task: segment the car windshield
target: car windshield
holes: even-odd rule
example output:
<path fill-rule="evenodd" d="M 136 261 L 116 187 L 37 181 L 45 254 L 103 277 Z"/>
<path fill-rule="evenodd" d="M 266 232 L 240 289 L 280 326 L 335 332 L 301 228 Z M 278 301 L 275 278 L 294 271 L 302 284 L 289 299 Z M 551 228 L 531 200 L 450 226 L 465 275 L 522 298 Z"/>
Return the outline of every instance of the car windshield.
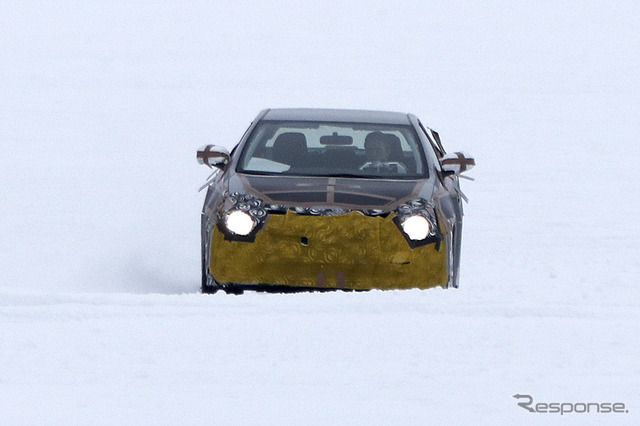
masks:
<path fill-rule="evenodd" d="M 424 155 L 413 128 L 408 125 L 387 125 L 358 123 L 286 122 L 264 121 L 255 128 L 244 148 L 236 171 L 245 173 L 282 175 L 352 177 L 396 179 L 414 179 L 427 177 Z"/>

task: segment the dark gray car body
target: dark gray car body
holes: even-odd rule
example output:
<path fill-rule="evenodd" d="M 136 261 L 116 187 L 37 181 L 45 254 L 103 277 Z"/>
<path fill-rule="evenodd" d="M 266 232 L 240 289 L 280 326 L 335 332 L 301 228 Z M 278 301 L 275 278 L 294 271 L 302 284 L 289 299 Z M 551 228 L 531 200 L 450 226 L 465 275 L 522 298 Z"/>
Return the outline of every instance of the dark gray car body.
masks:
<path fill-rule="evenodd" d="M 436 132 L 423 125 L 415 115 L 395 112 L 325 109 L 265 109 L 258 114 L 215 177 L 208 182 L 201 223 L 202 249 L 202 292 L 214 292 L 219 289 L 235 292 L 247 288 L 266 290 L 298 289 L 298 285 L 269 282 L 219 282 L 211 269 L 212 237 L 215 228 L 224 229 L 220 224 L 227 199 L 232 195 L 257 197 L 264 205 L 287 209 L 302 214 L 338 214 L 342 212 L 358 211 L 364 214 L 377 215 L 393 214 L 402 205 L 416 199 L 426 200 L 436 208 L 442 231 L 442 238 L 446 240 L 448 280 L 445 287 L 458 287 L 460 261 L 463 208 L 458 174 L 444 170 L 442 163 L 446 153 Z M 391 179 L 363 179 L 347 177 L 317 176 L 273 176 L 238 172 L 238 163 L 248 140 L 259 122 L 288 121 L 385 124 L 406 125 L 413 127 L 420 143 L 428 169 L 423 177 L 416 179 L 395 180 Z M 315 288 L 311 286 L 299 286 L 305 289 Z"/>

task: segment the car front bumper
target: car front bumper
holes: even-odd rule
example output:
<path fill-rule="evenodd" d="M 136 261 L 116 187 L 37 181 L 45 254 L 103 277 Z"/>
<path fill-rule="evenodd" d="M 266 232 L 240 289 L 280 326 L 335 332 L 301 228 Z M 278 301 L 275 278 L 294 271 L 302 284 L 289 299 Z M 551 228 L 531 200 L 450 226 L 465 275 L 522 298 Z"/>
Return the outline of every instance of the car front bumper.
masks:
<path fill-rule="evenodd" d="M 437 243 L 411 248 L 398 228 L 393 222 L 393 213 L 387 216 L 368 216 L 356 211 L 345 214 L 332 216 L 318 216 L 298 214 L 289 210 L 284 214 L 271 214 L 253 242 L 228 240 L 219 227 L 215 227 L 212 234 L 209 269 L 217 282 L 251 285 L 268 285 L 336 289 L 395 289 L 445 287 L 449 281 L 448 264 L 448 242 L 446 238 Z"/>

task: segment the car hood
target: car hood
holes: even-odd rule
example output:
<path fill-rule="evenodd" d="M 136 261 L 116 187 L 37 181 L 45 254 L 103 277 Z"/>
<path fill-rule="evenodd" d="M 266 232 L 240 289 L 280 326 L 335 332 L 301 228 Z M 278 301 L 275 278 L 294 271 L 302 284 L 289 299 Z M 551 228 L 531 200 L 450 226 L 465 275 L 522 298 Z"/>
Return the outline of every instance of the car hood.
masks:
<path fill-rule="evenodd" d="M 334 206 L 347 209 L 373 209 L 389 211 L 410 200 L 418 198 L 430 199 L 433 191 L 433 183 L 429 180 L 396 180 L 326 177 L 271 176 L 240 174 L 235 174 L 229 181 L 229 192 L 257 195 L 266 203 L 274 205 L 312 207 Z"/>

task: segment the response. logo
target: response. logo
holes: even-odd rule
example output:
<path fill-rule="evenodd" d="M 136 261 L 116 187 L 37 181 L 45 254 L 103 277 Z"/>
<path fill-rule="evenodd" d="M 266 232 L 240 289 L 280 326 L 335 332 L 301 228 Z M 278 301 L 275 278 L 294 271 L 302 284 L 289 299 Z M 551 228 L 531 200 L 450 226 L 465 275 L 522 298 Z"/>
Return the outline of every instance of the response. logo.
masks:
<path fill-rule="evenodd" d="M 512 396 L 519 401 L 517 405 L 532 413 L 558 414 L 563 415 L 571 413 L 580 414 L 590 414 L 594 413 L 611 414 L 625 414 L 629 412 L 624 402 L 606 402 L 602 403 L 596 402 L 542 402 L 534 403 L 534 398 L 530 395 L 517 394 Z"/>

